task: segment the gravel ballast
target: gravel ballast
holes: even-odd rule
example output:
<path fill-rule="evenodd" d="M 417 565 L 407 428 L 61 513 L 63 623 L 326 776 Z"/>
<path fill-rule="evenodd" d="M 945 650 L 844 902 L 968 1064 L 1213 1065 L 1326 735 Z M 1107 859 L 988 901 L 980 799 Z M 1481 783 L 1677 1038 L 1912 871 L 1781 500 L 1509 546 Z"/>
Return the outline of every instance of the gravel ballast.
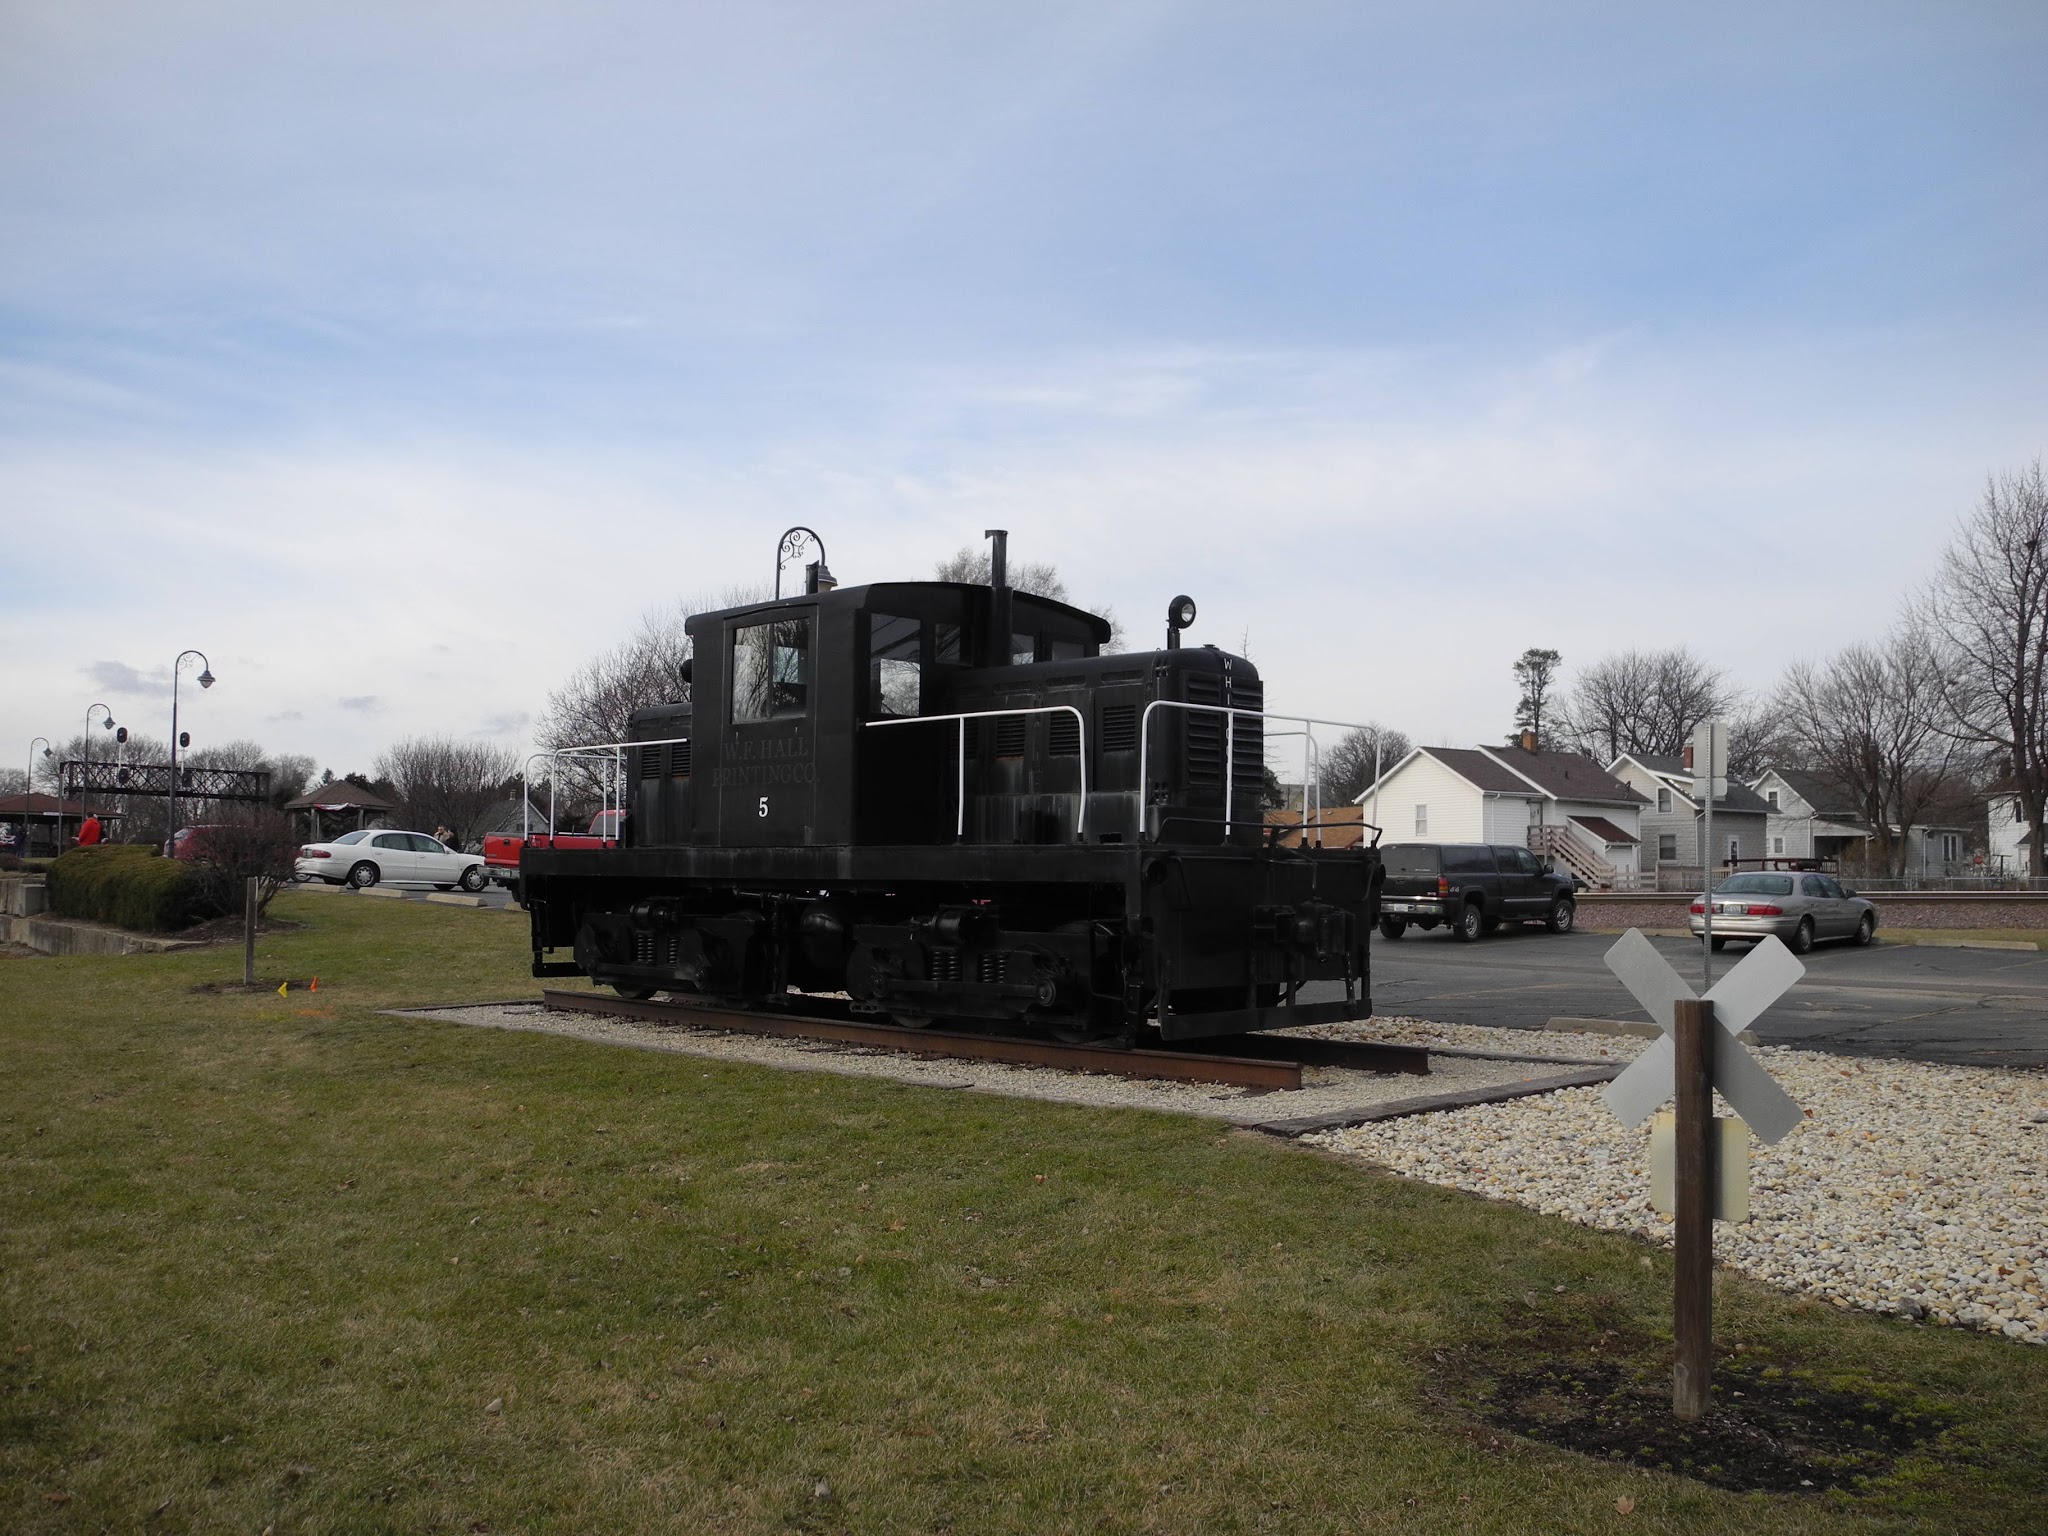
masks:
<path fill-rule="evenodd" d="M 1718 1261 L 1765 1281 L 1849 1307 L 1981 1329 L 2033 1344 L 2048 1343 L 2048 1073 L 1883 1060 L 1855 1061 L 1787 1048 L 1759 1047 L 1754 1053 L 1808 1113 L 1807 1121 L 1774 1147 L 1753 1140 L 1749 1222 L 1715 1224 Z M 1589 1226 L 1670 1242 L 1671 1222 L 1649 1205 L 1649 1131 L 1622 1127 L 1592 1087 L 1321 1133 L 1305 1140 L 1418 1179 L 1524 1205 Z M 1480 1048 L 1533 1047 L 1528 1032 L 1375 1020 L 1368 1027 L 1374 1039 Z M 1633 1057 L 1647 1042 L 1553 1034 L 1535 1042 L 1553 1053 Z"/>

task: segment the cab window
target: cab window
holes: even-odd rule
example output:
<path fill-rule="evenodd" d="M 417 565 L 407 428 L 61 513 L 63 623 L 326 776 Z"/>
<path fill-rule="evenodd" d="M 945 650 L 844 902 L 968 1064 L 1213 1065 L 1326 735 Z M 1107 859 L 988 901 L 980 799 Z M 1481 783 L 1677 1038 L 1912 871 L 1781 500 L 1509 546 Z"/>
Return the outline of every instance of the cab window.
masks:
<path fill-rule="evenodd" d="M 870 696 L 872 714 L 879 717 L 916 716 L 921 709 L 922 625 L 919 619 L 873 614 L 870 623 Z"/>
<path fill-rule="evenodd" d="M 810 695 L 810 619 L 791 618 L 735 627 L 732 642 L 732 722 L 743 723 L 802 717 L 807 713 Z"/>
<path fill-rule="evenodd" d="M 1012 635 L 1011 648 L 1011 664 L 1033 664 L 1038 658 L 1038 641 L 1034 634 L 1018 633 Z"/>

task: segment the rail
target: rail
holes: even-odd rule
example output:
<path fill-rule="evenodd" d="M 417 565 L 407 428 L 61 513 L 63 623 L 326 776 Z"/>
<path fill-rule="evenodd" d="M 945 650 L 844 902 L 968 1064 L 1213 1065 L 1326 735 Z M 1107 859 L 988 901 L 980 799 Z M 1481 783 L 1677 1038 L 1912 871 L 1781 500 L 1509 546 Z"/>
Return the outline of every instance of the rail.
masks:
<path fill-rule="evenodd" d="M 956 795 L 956 838 L 964 839 L 966 798 L 966 725 L 968 720 L 1039 714 L 1068 713 L 1076 718 L 1078 730 L 1078 760 L 1080 767 L 1076 838 L 1085 838 L 1089 784 L 1085 714 L 1078 707 L 1070 705 L 1043 706 L 933 715 L 906 716 L 863 722 L 866 728 L 952 722 L 957 724 Z"/>

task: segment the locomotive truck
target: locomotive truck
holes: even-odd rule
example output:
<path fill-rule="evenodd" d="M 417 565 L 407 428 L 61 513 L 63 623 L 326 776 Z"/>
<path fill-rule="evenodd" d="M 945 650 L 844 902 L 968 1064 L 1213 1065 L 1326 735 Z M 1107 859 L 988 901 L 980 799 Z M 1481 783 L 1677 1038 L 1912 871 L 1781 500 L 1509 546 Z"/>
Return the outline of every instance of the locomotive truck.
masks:
<path fill-rule="evenodd" d="M 1167 1042 L 1366 1017 L 1381 867 L 1376 847 L 1279 847 L 1263 823 L 1267 718 L 1259 672 L 1244 656 L 1180 642 L 1196 611 L 1184 596 L 1171 604 L 1164 649 L 1104 656 L 1110 625 L 1087 611 L 1008 587 L 1001 532 L 994 533 L 991 583 L 897 582 L 838 589 L 816 579 L 799 595 L 694 616 L 686 701 L 636 711 L 614 755 L 625 771 L 621 833 L 612 848 L 527 845 L 519 864 L 538 977 L 585 975 L 635 998 L 665 992 L 772 1010 L 820 993 L 909 1026 L 931 1024 L 1126 1042 L 1153 1027 Z M 1301 995 L 1309 983 L 1333 983 L 1319 1001 Z"/>

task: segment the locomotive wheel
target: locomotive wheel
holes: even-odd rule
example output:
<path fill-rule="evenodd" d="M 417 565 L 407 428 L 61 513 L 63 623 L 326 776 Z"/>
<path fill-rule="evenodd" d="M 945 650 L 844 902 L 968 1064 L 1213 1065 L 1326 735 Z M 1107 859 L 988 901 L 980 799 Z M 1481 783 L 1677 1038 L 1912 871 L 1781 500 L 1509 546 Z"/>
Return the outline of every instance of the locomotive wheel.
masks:
<path fill-rule="evenodd" d="M 613 990 L 625 999 L 636 1001 L 645 1001 L 655 997 L 658 988 L 622 983 L 612 983 Z"/>
<path fill-rule="evenodd" d="M 935 1021 L 934 1016 L 908 1013 L 890 1013 L 890 1019 L 898 1026 L 911 1029 L 922 1029 L 931 1027 Z"/>

